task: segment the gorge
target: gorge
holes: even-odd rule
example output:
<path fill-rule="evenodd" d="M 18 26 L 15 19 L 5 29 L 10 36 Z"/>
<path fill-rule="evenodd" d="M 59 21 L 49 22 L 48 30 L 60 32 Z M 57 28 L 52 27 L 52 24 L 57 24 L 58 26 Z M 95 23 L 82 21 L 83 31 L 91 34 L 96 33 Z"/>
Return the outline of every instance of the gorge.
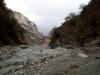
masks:
<path fill-rule="evenodd" d="M 12 10 L 7 8 L 5 2 L 4 4 L 4 0 L 0 0 L 0 75 L 100 75 L 100 28 L 100 10 L 99 8 L 100 4 L 100 0 L 91 0 L 91 1 L 88 5 L 84 6 L 82 12 L 81 10 L 80 14 L 75 15 L 74 13 L 71 13 L 70 16 L 66 17 L 66 19 L 62 26 L 55 28 L 50 32 L 50 36 L 45 36 L 39 32 L 36 24 L 28 20 L 24 15 L 19 12 L 15 11 Z"/>

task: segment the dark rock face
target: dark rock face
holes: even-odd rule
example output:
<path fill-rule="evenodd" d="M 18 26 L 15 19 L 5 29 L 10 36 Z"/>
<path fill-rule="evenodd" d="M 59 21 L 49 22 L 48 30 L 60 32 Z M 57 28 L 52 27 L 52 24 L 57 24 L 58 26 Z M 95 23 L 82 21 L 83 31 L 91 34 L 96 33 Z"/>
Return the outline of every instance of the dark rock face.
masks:
<path fill-rule="evenodd" d="M 1 45 L 4 44 L 4 45 L 13 44 L 25 44 L 23 45 L 32 44 L 40 44 L 41 42 L 42 36 L 39 32 L 35 24 L 31 22 L 23 15 L 21 13 L 10 10 L 6 7 L 3 0 L 1 0 L 0 5 L 0 39 Z"/>
<path fill-rule="evenodd" d="M 90 0 L 92 1 L 88 4 L 90 5 L 86 5 L 88 6 L 84 7 L 82 13 L 81 11 L 80 19 L 81 19 L 78 26 L 78 31 L 79 35 L 77 36 L 79 36 L 79 40 L 85 41 L 83 43 L 84 45 L 85 42 L 89 42 L 95 40 L 100 40 L 100 8 L 99 10 L 100 5 L 100 1 L 98 0 Z M 84 37 L 81 37 L 82 36 Z"/>
<path fill-rule="evenodd" d="M 26 42 L 26 41 L 23 34 L 23 30 L 20 25 L 15 21 L 17 20 L 13 18 L 10 14 L 12 11 L 6 8 L 6 7 L 3 0 L 0 0 L 0 41 L 2 44 L 6 44 L 6 45 L 14 43 L 19 44 L 25 44 Z"/>
<path fill-rule="evenodd" d="M 55 28 L 54 32 L 53 32 L 50 44 L 51 45 L 55 42 L 59 42 L 61 46 L 68 45 L 72 45 L 76 46 L 75 45 L 79 46 L 83 46 L 90 43 L 94 40 L 100 40 L 100 8 L 99 10 L 100 5 L 100 1 L 98 0 L 91 0 L 91 1 L 88 5 L 83 8 L 82 12 L 78 15 L 70 15 L 70 20 L 67 16 L 67 20 L 63 23 L 61 27 Z"/>

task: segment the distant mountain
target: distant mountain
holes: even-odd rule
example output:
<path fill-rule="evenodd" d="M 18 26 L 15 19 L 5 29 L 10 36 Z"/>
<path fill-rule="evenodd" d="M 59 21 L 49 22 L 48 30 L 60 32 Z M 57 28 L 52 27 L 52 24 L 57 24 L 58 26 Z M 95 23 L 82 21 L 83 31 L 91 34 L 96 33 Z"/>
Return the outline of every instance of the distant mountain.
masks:
<path fill-rule="evenodd" d="M 94 43 L 99 45 L 100 41 L 100 7 L 99 9 L 100 5 L 100 0 L 91 0 L 91 1 L 87 6 L 83 7 L 83 9 L 81 13 L 77 15 L 76 15 L 73 13 L 71 13 L 67 18 L 66 16 L 66 21 L 62 24 L 63 25 L 59 27 L 54 29 L 53 31 L 51 40 L 50 45 L 53 49 L 56 43 L 57 46 L 61 45 L 59 46 L 67 47 L 68 45 L 75 46 L 85 46 L 90 44 L 94 41 L 98 40 L 98 42 Z"/>

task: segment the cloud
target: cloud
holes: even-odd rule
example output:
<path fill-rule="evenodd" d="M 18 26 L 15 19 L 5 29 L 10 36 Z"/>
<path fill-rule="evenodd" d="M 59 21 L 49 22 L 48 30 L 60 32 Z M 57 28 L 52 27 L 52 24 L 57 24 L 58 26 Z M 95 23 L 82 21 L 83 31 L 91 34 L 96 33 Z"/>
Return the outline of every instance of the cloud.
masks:
<path fill-rule="evenodd" d="M 26 16 L 32 21 L 34 21 L 37 25 L 40 31 L 44 33 L 45 34 L 47 34 L 52 28 L 53 27 L 56 25 L 58 26 L 62 24 L 61 23 L 64 21 L 64 17 L 66 17 L 69 13 L 74 12 L 79 12 L 79 8 L 80 4 L 84 3 L 86 4 L 91 0 L 5 0 L 7 4 L 7 8 L 8 7 L 12 9 L 20 12 Z"/>

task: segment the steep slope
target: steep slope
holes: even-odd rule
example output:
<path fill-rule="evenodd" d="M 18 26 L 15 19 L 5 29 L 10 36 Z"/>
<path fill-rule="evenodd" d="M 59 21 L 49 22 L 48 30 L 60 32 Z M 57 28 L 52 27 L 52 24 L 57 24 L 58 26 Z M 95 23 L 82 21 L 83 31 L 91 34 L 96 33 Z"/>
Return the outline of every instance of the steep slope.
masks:
<path fill-rule="evenodd" d="M 5 0 L 0 0 L 0 40 L 1 44 L 6 44 L 6 45 L 15 43 L 16 44 L 26 44 L 26 39 L 24 38 L 23 31 L 22 27 L 16 22 L 16 19 L 12 18 L 14 17 L 9 14 L 12 12 L 12 11 L 6 8 L 4 1 Z"/>
<path fill-rule="evenodd" d="M 55 46 L 52 44 L 56 43 L 62 46 L 72 45 L 73 46 L 77 45 L 78 46 L 86 46 L 84 45 L 89 44 L 93 41 L 96 40 L 100 40 L 100 8 L 99 10 L 100 4 L 100 0 L 91 0 L 91 1 L 88 5 L 83 8 L 82 12 L 78 15 L 72 14 L 66 18 L 66 20 L 62 25 L 61 27 L 55 28 L 54 32 L 53 32 L 50 44 L 51 47 Z M 96 43 L 99 44 L 99 43 L 100 42 Z"/>
<path fill-rule="evenodd" d="M 80 42 L 82 41 L 84 45 L 85 41 L 88 42 L 90 42 L 94 40 L 100 40 L 100 8 L 99 10 L 100 5 L 100 1 L 98 0 L 90 0 L 92 1 L 88 4 L 90 5 L 88 5 L 85 7 L 84 7 L 82 12 L 81 13 L 80 18 L 80 22 L 77 23 L 79 23 L 78 27 L 78 31 L 79 35 L 78 35 Z"/>
<path fill-rule="evenodd" d="M 12 14 L 17 21 L 21 26 L 23 28 L 25 37 L 26 37 L 29 44 L 41 44 L 41 39 L 43 39 L 42 35 L 38 30 L 38 29 L 35 24 L 36 23 L 33 23 L 26 18 L 25 16 L 18 12 L 14 11 L 13 12 Z"/>
<path fill-rule="evenodd" d="M 1 45 L 5 45 L 14 44 L 12 45 L 19 44 L 25 44 L 23 45 L 30 44 L 40 44 L 41 42 L 42 36 L 39 32 L 35 24 L 29 21 L 26 17 L 19 13 L 11 10 L 7 8 L 4 2 L 4 0 L 1 0 L 0 3 L 0 41 Z"/>

